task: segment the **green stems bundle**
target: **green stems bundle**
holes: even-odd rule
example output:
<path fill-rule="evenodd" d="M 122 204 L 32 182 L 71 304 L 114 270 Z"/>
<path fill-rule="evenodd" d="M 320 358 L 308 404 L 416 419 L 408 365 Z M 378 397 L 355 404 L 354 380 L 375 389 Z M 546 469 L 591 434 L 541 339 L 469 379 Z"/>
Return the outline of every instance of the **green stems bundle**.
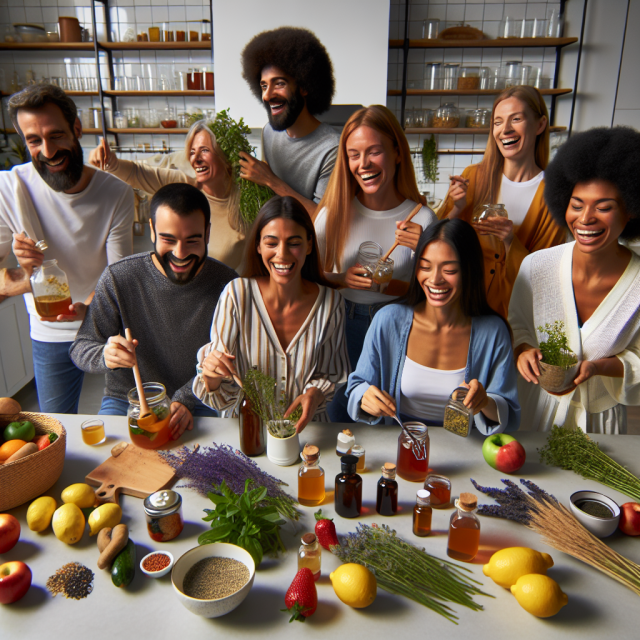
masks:
<path fill-rule="evenodd" d="M 436 183 L 438 178 L 438 163 L 437 144 L 433 134 L 428 138 L 424 139 L 422 151 L 422 164 L 424 177 L 427 182 Z"/>
<path fill-rule="evenodd" d="M 616 462 L 599 448 L 598 444 L 589 438 L 587 434 L 578 429 L 574 430 L 562 428 L 554 425 L 547 439 L 547 443 L 539 452 L 541 462 L 567 470 L 571 470 L 586 479 L 593 480 L 612 488 L 640 502 L 640 479 Z"/>
<path fill-rule="evenodd" d="M 474 610 L 483 610 L 482 606 L 473 601 L 472 595 L 484 595 L 492 597 L 474 586 L 482 584 L 466 575 L 471 570 L 448 561 L 438 559 L 398 537 L 395 531 L 386 525 L 374 526 L 359 524 L 355 533 L 346 534 L 344 546 L 331 546 L 331 551 L 344 562 L 351 562 L 364 565 L 375 574 L 378 585 L 386 591 L 407 597 L 427 607 L 456 624 L 457 617 L 452 609 L 444 602 L 450 602 L 462 605 Z"/>
<path fill-rule="evenodd" d="M 552 323 L 546 323 L 543 328 L 542 326 L 537 327 L 537 331 L 542 334 L 547 334 L 548 340 L 539 342 L 539 348 L 543 355 L 542 362 L 546 364 L 557 366 L 567 369 L 577 363 L 577 357 L 571 351 L 568 343 L 568 339 L 565 333 L 563 321 L 558 320 Z"/>

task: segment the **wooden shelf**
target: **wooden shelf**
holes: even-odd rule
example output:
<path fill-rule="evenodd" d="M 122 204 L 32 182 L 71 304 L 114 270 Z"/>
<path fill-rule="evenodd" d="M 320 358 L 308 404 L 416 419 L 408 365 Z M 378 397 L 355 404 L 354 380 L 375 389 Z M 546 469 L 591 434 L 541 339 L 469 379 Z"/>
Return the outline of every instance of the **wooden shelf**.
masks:
<path fill-rule="evenodd" d="M 564 38 L 512 38 L 469 40 L 414 39 L 409 41 L 409 48 L 512 48 L 535 47 L 563 47 L 578 42 L 578 38 L 574 37 L 568 37 Z M 389 49 L 402 48 L 404 45 L 404 41 L 399 39 L 389 40 Z"/>
<path fill-rule="evenodd" d="M 405 129 L 405 134 L 454 134 L 477 135 L 486 135 L 490 133 L 490 128 L 475 128 L 457 127 L 455 128 L 411 128 Z M 550 126 L 550 132 L 558 132 L 565 131 L 567 127 L 561 126 Z"/>
<path fill-rule="evenodd" d="M 167 51 L 176 50 L 211 50 L 211 41 L 176 41 L 172 42 L 98 42 L 99 47 L 108 50 L 143 50 L 147 51 L 152 50 L 163 50 Z"/>
<path fill-rule="evenodd" d="M 214 91 L 210 90 L 194 90 L 178 91 L 174 90 L 168 91 L 124 91 L 107 90 L 103 91 L 104 95 L 123 97 L 181 97 L 214 97 Z"/>
<path fill-rule="evenodd" d="M 502 93 L 503 89 L 493 90 L 435 90 L 413 89 L 407 89 L 406 96 L 468 96 L 475 95 L 479 96 L 488 95 L 497 95 Z M 561 95 L 571 93 L 573 89 L 565 88 L 559 88 L 555 89 L 543 89 L 539 90 L 542 95 Z M 402 96 L 401 90 L 388 90 L 387 96 Z"/>
<path fill-rule="evenodd" d="M 100 92 L 96 91 L 88 91 L 90 92 L 82 91 L 65 91 L 66 95 L 67 95 L 71 97 L 85 97 L 98 96 Z"/>
<path fill-rule="evenodd" d="M 0 50 L 12 50 L 19 51 L 38 50 L 61 51 L 81 51 L 94 52 L 94 42 L 63 43 L 61 42 L 35 42 L 33 43 L 0 43 Z"/>
<path fill-rule="evenodd" d="M 84 128 L 82 131 L 83 134 L 90 135 L 102 135 L 102 129 L 94 128 Z M 0 129 L 0 133 L 13 134 L 17 133 L 15 129 L 13 127 L 5 129 Z"/>
<path fill-rule="evenodd" d="M 186 128 L 165 128 L 161 127 L 159 128 L 110 128 L 106 130 L 110 133 L 119 134 L 186 134 L 189 130 Z"/>

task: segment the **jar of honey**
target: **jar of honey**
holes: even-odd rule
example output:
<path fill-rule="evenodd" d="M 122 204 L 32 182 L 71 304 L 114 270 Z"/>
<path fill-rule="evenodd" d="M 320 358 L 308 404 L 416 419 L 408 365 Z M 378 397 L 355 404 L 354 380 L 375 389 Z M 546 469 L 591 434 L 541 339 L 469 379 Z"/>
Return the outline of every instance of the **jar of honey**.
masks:
<path fill-rule="evenodd" d="M 474 209 L 472 219 L 473 222 L 480 222 L 492 217 L 499 217 L 508 218 L 508 213 L 504 204 L 496 203 L 498 204 L 492 204 L 488 203 L 479 205 Z"/>
<path fill-rule="evenodd" d="M 372 278 L 373 282 L 370 290 L 381 293 L 384 293 L 392 279 L 394 267 L 394 261 L 390 258 L 385 259 L 387 260 L 380 259 L 376 265 Z"/>
<path fill-rule="evenodd" d="M 137 388 L 131 389 L 128 394 L 129 407 L 127 414 L 130 437 L 133 444 L 145 449 L 156 449 L 167 443 L 171 435 L 169 425 L 171 416 L 170 407 L 170 401 L 166 394 L 166 388 L 160 383 L 151 382 L 143 384 L 145 396 L 150 410 L 155 415 L 155 421 L 144 417 L 140 422 L 140 403 Z"/>
<path fill-rule="evenodd" d="M 152 540 L 159 542 L 165 542 L 176 538 L 182 531 L 184 527 L 184 522 L 182 512 L 182 499 L 180 493 L 170 490 L 161 490 L 150 495 L 144 501 L 144 508 L 147 524 L 148 532 Z"/>
<path fill-rule="evenodd" d="M 397 468 L 397 475 L 402 479 L 413 482 L 423 482 L 427 476 L 429 465 L 429 453 L 430 443 L 427 426 L 418 422 L 405 422 L 404 426 L 413 439 L 403 430 L 398 439 Z"/>
<path fill-rule="evenodd" d="M 66 274 L 58 265 L 57 260 L 53 259 L 42 262 L 42 266 L 33 270 L 30 280 L 36 311 L 43 318 L 54 318 L 61 314 L 70 315 L 69 307 L 72 303 L 71 295 Z"/>

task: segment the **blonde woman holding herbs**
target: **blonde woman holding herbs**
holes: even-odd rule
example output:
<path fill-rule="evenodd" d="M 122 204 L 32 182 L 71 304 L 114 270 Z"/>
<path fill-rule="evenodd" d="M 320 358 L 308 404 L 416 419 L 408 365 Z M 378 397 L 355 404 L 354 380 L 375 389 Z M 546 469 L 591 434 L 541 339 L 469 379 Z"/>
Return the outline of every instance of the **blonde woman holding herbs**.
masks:
<path fill-rule="evenodd" d="M 275 196 L 262 207 L 247 244 L 245 277 L 232 281 L 221 294 L 211 326 L 211 342 L 198 351 L 198 375 L 194 381 L 193 392 L 205 404 L 236 417 L 243 395 L 233 376 L 243 379 L 253 367 L 276 380 L 275 403 L 289 403 L 284 418 L 301 406 L 303 412 L 295 427 L 299 433 L 310 420 L 327 421 L 326 405 L 338 387 L 346 382 L 349 370 L 344 327 L 345 318 L 343 300 L 332 284 L 325 279 L 319 257 L 313 224 L 304 207 L 295 198 Z"/>

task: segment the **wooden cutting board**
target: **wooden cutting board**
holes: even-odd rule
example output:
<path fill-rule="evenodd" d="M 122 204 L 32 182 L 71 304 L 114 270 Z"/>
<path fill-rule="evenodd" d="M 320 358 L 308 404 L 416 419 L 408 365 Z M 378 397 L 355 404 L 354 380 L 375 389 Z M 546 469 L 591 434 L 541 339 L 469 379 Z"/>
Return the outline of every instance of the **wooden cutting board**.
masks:
<path fill-rule="evenodd" d="M 118 503 L 120 493 L 141 498 L 145 498 L 151 494 L 168 486 L 174 478 L 175 472 L 172 467 L 163 461 L 155 450 L 142 449 L 132 444 L 121 442 L 113 447 L 109 458 L 85 477 L 86 483 L 98 487 L 95 492 L 97 500 L 100 504 L 108 502 Z"/>

